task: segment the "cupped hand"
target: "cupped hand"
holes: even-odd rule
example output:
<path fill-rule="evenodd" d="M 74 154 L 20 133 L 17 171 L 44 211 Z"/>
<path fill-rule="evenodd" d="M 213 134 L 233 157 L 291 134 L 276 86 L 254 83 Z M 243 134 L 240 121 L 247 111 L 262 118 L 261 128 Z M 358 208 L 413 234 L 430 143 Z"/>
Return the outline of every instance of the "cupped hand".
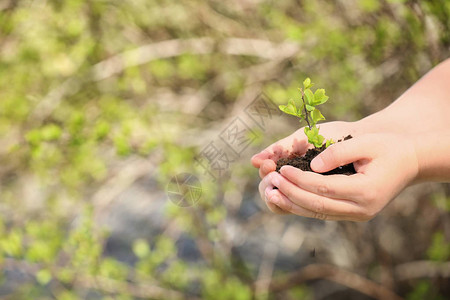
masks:
<path fill-rule="evenodd" d="M 312 161 L 311 167 L 314 171 L 322 173 L 352 162 L 358 174 L 348 176 L 344 175 L 330 175 L 326 176 L 311 172 L 305 172 L 290 166 L 285 166 L 280 169 L 280 173 L 272 172 L 265 176 L 260 185 L 260 192 L 263 192 L 262 196 L 271 209 L 274 205 L 279 211 L 288 212 L 303 216 L 327 220 L 341 220 L 364 221 L 370 220 L 380 211 L 399 193 L 407 186 L 415 181 L 418 175 L 418 162 L 413 142 L 403 135 L 389 134 L 367 134 L 345 141 L 330 146 Z M 273 186 L 279 188 L 274 190 Z"/>
<path fill-rule="evenodd" d="M 266 175 L 276 170 L 276 164 L 277 160 L 283 157 L 287 157 L 290 153 L 297 152 L 304 154 L 312 145 L 308 144 L 307 138 L 304 132 L 304 127 L 296 131 L 292 134 L 274 143 L 259 153 L 253 156 L 251 160 L 254 167 L 259 168 L 259 174 L 261 179 L 265 179 Z M 356 122 L 347 122 L 337 121 L 320 124 L 320 134 L 324 136 L 327 140 L 331 138 L 336 141 L 350 134 L 354 136 L 360 134 L 361 126 Z M 265 195 L 266 190 L 272 190 L 274 186 L 269 186 L 267 180 L 262 180 L 258 188 L 262 197 L 265 201 L 270 210 L 276 213 L 284 214 L 289 212 L 285 212 L 275 205 L 268 201 Z"/>
<path fill-rule="evenodd" d="M 277 160 L 283 157 L 287 157 L 291 153 L 295 152 L 304 153 L 313 146 L 309 144 L 306 136 L 304 132 L 304 126 L 290 135 L 272 144 L 259 153 L 255 155 L 250 159 L 254 167 L 259 168 L 259 173 L 262 180 L 269 172 L 275 171 Z M 354 136 L 359 134 L 358 129 L 358 123 L 335 121 L 337 122 L 331 122 L 320 124 L 320 134 L 324 136 L 327 140 L 331 138 L 336 141 L 350 134 Z"/>

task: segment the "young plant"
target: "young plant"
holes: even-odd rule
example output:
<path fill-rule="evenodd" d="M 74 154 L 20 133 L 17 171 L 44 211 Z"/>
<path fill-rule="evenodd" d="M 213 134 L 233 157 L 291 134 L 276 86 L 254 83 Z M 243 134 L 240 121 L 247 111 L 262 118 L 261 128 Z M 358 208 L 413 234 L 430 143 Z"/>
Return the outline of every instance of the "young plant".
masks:
<path fill-rule="evenodd" d="M 316 125 L 318 121 L 325 120 L 325 118 L 316 107 L 326 102 L 329 97 L 325 95 L 325 89 L 317 89 L 313 94 L 311 88 L 314 84 L 311 82 L 310 78 L 306 78 L 303 82 L 303 89 L 299 88 L 301 95 L 301 100 L 296 100 L 290 99 L 287 105 L 280 105 L 279 109 L 285 113 L 299 117 L 300 121 L 305 120 L 307 124 L 304 130 L 305 133 L 308 138 L 308 142 L 318 148 L 322 147 L 325 138 L 319 134 L 319 129 Z M 331 139 L 326 141 L 326 147 L 335 142 Z"/>

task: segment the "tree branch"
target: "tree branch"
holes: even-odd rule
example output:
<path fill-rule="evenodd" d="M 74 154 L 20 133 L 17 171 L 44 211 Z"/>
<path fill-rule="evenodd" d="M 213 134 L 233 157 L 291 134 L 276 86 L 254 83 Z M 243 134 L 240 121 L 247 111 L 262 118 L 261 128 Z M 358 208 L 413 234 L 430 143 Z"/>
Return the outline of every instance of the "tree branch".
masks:
<path fill-rule="evenodd" d="M 399 265 L 395 267 L 395 275 L 398 280 L 406 280 L 420 278 L 424 278 L 441 277 L 450 278 L 450 262 L 421 261 L 414 261 Z"/>
<path fill-rule="evenodd" d="M 351 288 L 376 299 L 386 299 L 401 300 L 402 298 L 390 290 L 377 283 L 363 277 L 359 275 L 332 265 L 322 264 L 311 264 L 296 272 L 290 274 L 281 280 L 273 281 L 270 286 L 270 292 L 275 293 L 287 290 L 299 285 L 305 282 L 313 280 L 326 279 L 340 284 L 347 287 Z"/>
<path fill-rule="evenodd" d="M 301 49 L 299 44 L 291 42 L 275 43 L 266 40 L 235 38 L 228 38 L 221 42 L 217 42 L 213 38 L 208 37 L 168 40 L 141 46 L 135 49 L 120 53 L 96 64 L 89 70 L 72 77 L 63 82 L 60 86 L 49 92 L 39 103 L 31 115 L 31 119 L 39 123 L 49 116 L 57 105 L 61 102 L 64 97 L 76 94 L 86 82 L 97 82 L 111 77 L 130 67 L 142 65 L 155 60 L 169 58 L 179 56 L 188 53 L 196 55 L 204 55 L 218 52 L 229 55 L 242 55 L 259 57 L 263 59 L 274 60 L 286 58 L 290 57 L 298 53 Z"/>

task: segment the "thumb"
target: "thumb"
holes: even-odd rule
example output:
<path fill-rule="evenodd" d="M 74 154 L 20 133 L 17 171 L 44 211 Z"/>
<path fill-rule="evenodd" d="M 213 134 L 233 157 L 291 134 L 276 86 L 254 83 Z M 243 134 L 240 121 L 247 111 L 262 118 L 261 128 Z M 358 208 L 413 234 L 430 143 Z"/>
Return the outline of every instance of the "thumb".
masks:
<path fill-rule="evenodd" d="M 312 170 L 319 173 L 327 172 L 334 169 L 347 164 L 355 162 L 362 159 L 367 158 L 371 156 L 372 149 L 368 143 L 366 138 L 362 137 L 360 137 L 336 143 L 330 146 L 312 160 L 310 165 Z"/>

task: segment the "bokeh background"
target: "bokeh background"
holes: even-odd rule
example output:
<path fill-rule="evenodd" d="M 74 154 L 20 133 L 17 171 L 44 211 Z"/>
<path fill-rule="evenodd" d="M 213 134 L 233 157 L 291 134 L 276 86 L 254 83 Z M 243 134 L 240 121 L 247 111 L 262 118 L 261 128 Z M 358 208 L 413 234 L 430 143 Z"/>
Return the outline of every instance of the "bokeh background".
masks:
<path fill-rule="evenodd" d="M 323 111 L 328 120 L 355 121 L 386 106 L 450 53 L 450 2 L 445 0 L 340 0 L 336 1 L 288 0 L 189 0 L 83 0 L 1 0 L 0 7 L 0 297 L 4 299 L 408 299 L 444 299 L 450 297 L 450 189 L 448 184 L 425 184 L 407 189 L 374 220 L 364 223 L 323 221 L 271 214 L 257 195 L 258 175 L 249 160 L 252 155 L 300 127 L 294 118 L 280 115 L 270 108 L 297 96 L 297 89 L 307 75 L 331 97 Z M 169 200 L 170 179 L 184 171 L 195 176 L 201 185 L 193 206 L 183 207 Z M 208 161 L 215 154 L 220 163 Z M 416 122 L 426 122 L 420 115 Z"/>

